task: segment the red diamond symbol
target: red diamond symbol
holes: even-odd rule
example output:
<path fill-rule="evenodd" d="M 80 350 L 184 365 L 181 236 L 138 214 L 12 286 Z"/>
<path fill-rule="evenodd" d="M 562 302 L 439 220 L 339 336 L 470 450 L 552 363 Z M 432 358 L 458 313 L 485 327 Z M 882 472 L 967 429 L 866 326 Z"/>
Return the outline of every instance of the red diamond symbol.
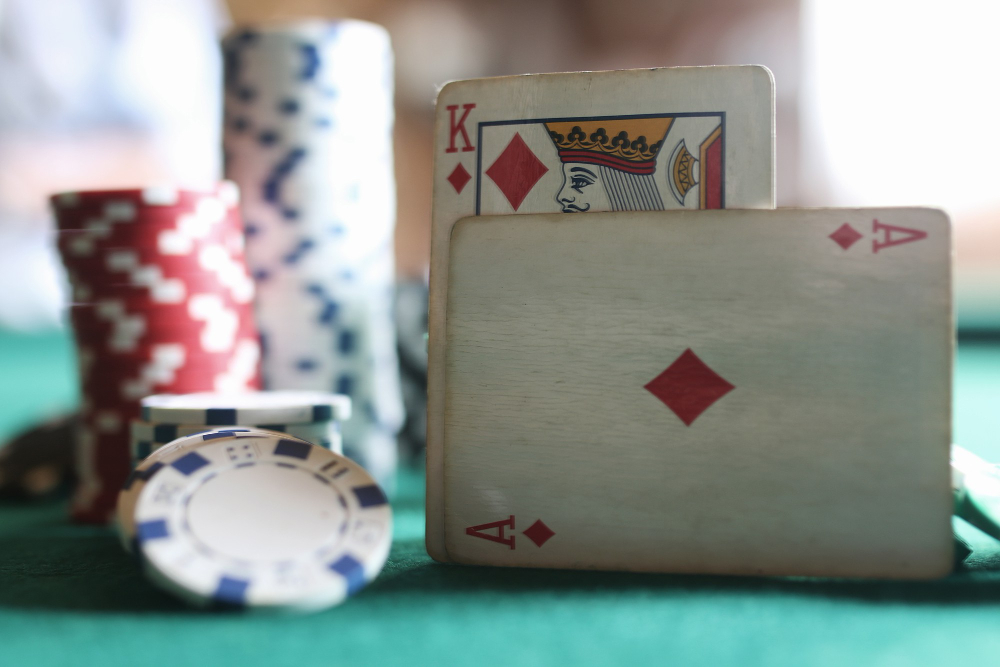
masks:
<path fill-rule="evenodd" d="M 524 142 L 519 133 L 515 133 L 514 137 L 492 165 L 486 170 L 486 174 L 494 181 L 516 212 L 526 196 L 548 169 L 533 153 Z"/>
<path fill-rule="evenodd" d="M 829 236 L 836 243 L 846 250 L 864 236 L 847 223 L 845 223 Z"/>
<path fill-rule="evenodd" d="M 686 349 L 666 370 L 643 387 L 651 393 L 675 413 L 688 427 L 708 408 L 723 396 L 736 388 L 710 368 L 690 349 Z"/>
<path fill-rule="evenodd" d="M 526 530 L 522 532 L 539 547 L 556 534 L 551 529 L 539 519 L 535 522 Z"/>
<path fill-rule="evenodd" d="M 471 177 L 460 162 L 446 179 L 454 186 L 457 193 L 460 193 Z"/>

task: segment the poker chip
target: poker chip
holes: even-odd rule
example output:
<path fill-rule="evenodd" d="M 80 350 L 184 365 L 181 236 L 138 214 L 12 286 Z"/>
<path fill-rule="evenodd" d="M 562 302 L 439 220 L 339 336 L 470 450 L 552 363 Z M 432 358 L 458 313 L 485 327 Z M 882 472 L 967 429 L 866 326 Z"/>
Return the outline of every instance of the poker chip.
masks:
<path fill-rule="evenodd" d="M 256 318 L 264 342 L 261 364 L 265 389 L 327 391 L 351 396 L 355 414 L 343 424 L 344 446 L 387 488 L 391 488 L 397 457 L 396 436 L 404 421 L 393 313 L 394 270 L 393 233 L 395 211 L 392 151 L 393 63 L 389 34 L 381 27 L 360 21 L 298 21 L 235 31 L 223 40 L 225 63 L 224 147 L 227 177 L 238 183 L 243 197 L 242 208 L 248 222 L 246 256 L 256 287 Z"/>
<path fill-rule="evenodd" d="M 162 187 L 62 193 L 50 198 L 58 229 L 57 246 L 71 283 L 72 301 L 69 312 L 77 347 L 82 405 L 77 437 L 76 474 L 78 481 L 71 508 L 74 520 L 104 524 L 114 512 L 117 492 L 130 470 L 129 422 L 140 416 L 139 399 L 150 394 L 216 391 L 236 392 L 260 389 L 260 338 L 254 318 L 254 284 L 247 269 L 238 191 L 233 183 L 226 183 L 201 191 Z"/>
<path fill-rule="evenodd" d="M 236 426 L 231 424 L 224 427 L 186 424 L 164 424 L 132 420 L 130 427 L 130 449 L 132 460 L 134 466 L 154 452 L 180 438 Z M 339 454 L 343 453 L 339 422 L 334 421 L 300 424 L 247 424 L 246 427 L 281 433 L 310 442 Z"/>
<path fill-rule="evenodd" d="M 114 189 L 64 192 L 53 195 L 51 199 L 53 207 L 58 211 L 81 212 L 97 209 L 104 209 L 110 205 L 115 207 L 127 217 L 128 213 L 137 209 L 148 207 L 177 208 L 193 208 L 207 195 L 217 199 L 222 206 L 231 208 L 239 204 L 239 190 L 232 182 L 221 182 L 210 192 L 204 193 L 181 189 L 168 185 L 153 185 L 142 188 Z"/>
<path fill-rule="evenodd" d="M 225 394 L 213 393 L 193 393 L 181 395 L 153 395 L 142 399 L 142 416 L 145 421 L 161 423 L 186 424 L 202 424 L 209 426 L 239 424 L 302 424 L 348 419 L 351 413 L 351 399 L 345 395 L 308 391 L 267 391 Z"/>
<path fill-rule="evenodd" d="M 135 504 L 136 545 L 147 575 L 156 584 L 198 606 L 218 604 L 302 611 L 316 610 L 338 604 L 373 580 L 386 562 L 391 542 L 392 516 L 385 495 L 368 473 L 350 460 L 316 446 L 280 436 L 240 435 L 205 442 L 196 448 L 175 450 L 172 456 L 159 459 L 162 466 L 146 483 Z"/>
<path fill-rule="evenodd" d="M 238 436 L 258 436 L 297 439 L 287 435 L 264 430 L 244 427 L 231 427 L 233 428 L 215 429 L 179 438 L 159 448 L 145 457 L 129 475 L 117 496 L 116 511 L 117 526 L 123 547 L 128 551 L 132 551 L 135 534 L 134 511 L 139 494 L 149 479 L 182 450 L 196 448 L 208 442 L 223 440 L 230 440 Z"/>

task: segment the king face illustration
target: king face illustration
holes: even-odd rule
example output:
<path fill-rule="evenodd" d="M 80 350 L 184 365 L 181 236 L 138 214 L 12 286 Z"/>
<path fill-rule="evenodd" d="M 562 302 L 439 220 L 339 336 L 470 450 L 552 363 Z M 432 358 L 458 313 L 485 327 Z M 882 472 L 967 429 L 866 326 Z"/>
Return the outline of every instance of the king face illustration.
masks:
<path fill-rule="evenodd" d="M 533 212 L 644 211 L 671 209 L 709 209 L 725 207 L 724 178 L 724 115 L 715 113 L 665 114 L 652 116 L 584 117 L 480 123 L 477 136 L 482 146 L 482 160 L 477 162 L 478 176 L 475 180 L 475 211 L 477 215 Z M 458 193 L 472 177 L 458 164 L 448 182 Z"/>
<path fill-rule="evenodd" d="M 659 182 L 667 186 L 668 194 L 684 207 L 686 195 L 698 182 L 698 161 L 688 150 L 682 138 L 671 150 L 665 177 L 657 178 L 657 158 L 674 121 L 674 117 L 613 119 L 581 120 L 546 123 L 546 128 L 557 150 L 562 165 L 563 183 L 555 197 L 563 212 L 664 210 L 665 206 Z"/>

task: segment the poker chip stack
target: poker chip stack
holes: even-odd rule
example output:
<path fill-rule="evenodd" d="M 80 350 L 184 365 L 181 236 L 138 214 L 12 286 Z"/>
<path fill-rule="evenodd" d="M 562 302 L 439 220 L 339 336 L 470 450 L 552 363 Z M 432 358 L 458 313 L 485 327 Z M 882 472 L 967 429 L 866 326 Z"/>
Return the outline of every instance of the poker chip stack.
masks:
<path fill-rule="evenodd" d="M 77 432 L 77 485 L 71 510 L 76 521 L 104 524 L 114 509 L 117 492 L 130 470 L 128 422 L 139 415 L 139 401 L 147 395 L 164 392 L 241 391 L 259 388 L 260 345 L 252 311 L 254 284 L 247 271 L 243 249 L 243 231 L 238 206 L 238 189 L 229 182 L 210 191 L 200 192 L 163 188 L 65 193 L 51 197 L 59 229 L 58 246 L 72 286 L 70 317 L 75 334 L 82 396 L 80 423 Z"/>
<path fill-rule="evenodd" d="M 141 400 L 143 420 L 133 420 L 131 424 L 130 449 L 134 466 L 162 447 L 180 438 L 220 429 L 243 428 L 247 427 L 281 433 L 304 440 L 342 455 L 341 422 L 350 416 L 351 400 L 345 396 L 303 391 L 277 391 L 235 394 L 199 393 L 183 395 L 153 395 Z"/>
<path fill-rule="evenodd" d="M 296 23 L 236 32 L 224 40 L 226 67 L 224 138 L 227 176 L 241 186 L 247 231 L 247 256 L 257 287 L 257 319 L 262 337 L 262 373 L 267 389 L 308 389 L 349 395 L 354 401 L 354 417 L 343 425 L 344 451 L 391 489 L 397 458 L 396 435 L 403 421 L 393 318 L 394 255 L 392 246 L 395 202 L 391 142 L 392 118 L 392 55 L 387 33 L 378 26 L 357 21 Z"/>

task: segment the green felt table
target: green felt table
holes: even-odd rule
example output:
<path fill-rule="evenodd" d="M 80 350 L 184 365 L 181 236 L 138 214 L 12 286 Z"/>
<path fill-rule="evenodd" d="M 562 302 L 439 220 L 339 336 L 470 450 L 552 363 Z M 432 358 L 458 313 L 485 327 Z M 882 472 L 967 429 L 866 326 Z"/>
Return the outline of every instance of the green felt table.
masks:
<path fill-rule="evenodd" d="M 930 582 L 891 582 L 767 579 L 492 569 L 441 565 L 432 561 L 423 550 L 423 484 L 421 470 L 403 470 L 395 501 L 395 539 L 388 564 L 378 580 L 343 606 L 307 617 L 193 611 L 148 584 L 109 530 L 68 524 L 63 501 L 0 506 L 0 665 L 296 665 L 587 664 L 782 665 L 964 665 L 1000 663 L 1000 546 L 971 529 L 964 532 L 976 549 L 965 567 L 945 580 Z M 0 437 L 46 414 L 70 407 L 76 402 L 71 346 L 64 334 L 20 335 L 0 333 Z M 961 345 L 956 364 L 955 440 L 988 459 L 1000 460 L 1000 344 Z"/>

